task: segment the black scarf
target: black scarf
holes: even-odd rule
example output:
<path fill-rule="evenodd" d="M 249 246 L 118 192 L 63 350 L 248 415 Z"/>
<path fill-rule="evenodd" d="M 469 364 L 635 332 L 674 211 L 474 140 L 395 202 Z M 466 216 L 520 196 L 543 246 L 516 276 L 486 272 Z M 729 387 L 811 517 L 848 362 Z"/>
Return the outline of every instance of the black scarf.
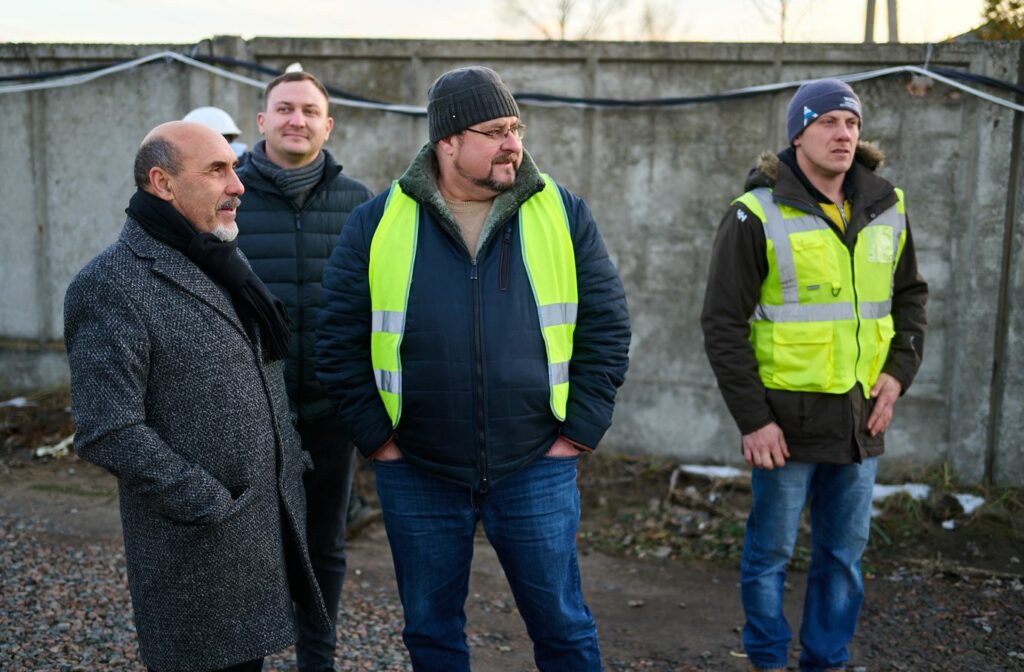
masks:
<path fill-rule="evenodd" d="M 311 192 L 323 179 L 326 161 L 325 150 L 321 150 L 312 162 L 302 167 L 291 169 L 281 167 L 272 162 L 265 152 L 266 140 L 257 143 L 251 152 L 250 160 L 256 170 L 272 183 L 300 209 Z"/>
<path fill-rule="evenodd" d="M 126 213 L 154 238 L 181 252 L 211 279 L 227 291 L 239 318 L 249 330 L 254 324 L 258 329 L 263 347 L 265 361 L 270 362 L 283 358 L 288 352 L 290 334 L 287 314 L 283 302 L 272 294 L 236 250 L 237 241 L 223 242 L 211 233 L 197 233 L 188 220 L 169 203 L 145 191 L 137 190 L 130 200 Z"/>

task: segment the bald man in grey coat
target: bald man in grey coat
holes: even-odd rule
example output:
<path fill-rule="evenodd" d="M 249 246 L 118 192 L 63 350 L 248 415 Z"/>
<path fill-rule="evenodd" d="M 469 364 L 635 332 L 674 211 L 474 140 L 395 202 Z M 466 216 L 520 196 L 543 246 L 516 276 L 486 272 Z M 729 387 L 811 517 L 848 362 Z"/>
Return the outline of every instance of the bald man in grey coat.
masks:
<path fill-rule="evenodd" d="M 65 303 L 65 336 L 71 371 L 72 406 L 77 429 L 75 448 L 80 457 L 110 470 L 118 479 L 129 585 L 143 663 L 156 672 L 250 671 L 262 669 L 264 656 L 294 643 L 293 602 L 326 628 L 330 625 L 309 561 L 305 537 L 305 504 L 301 476 L 312 464 L 291 425 L 283 377 L 283 354 L 287 349 L 287 323 L 282 312 L 234 247 L 234 216 L 243 188 L 234 173 L 235 154 L 220 135 L 196 123 L 174 122 L 157 127 L 144 140 L 134 165 L 137 185 L 120 238 L 83 268 L 69 287 Z"/>

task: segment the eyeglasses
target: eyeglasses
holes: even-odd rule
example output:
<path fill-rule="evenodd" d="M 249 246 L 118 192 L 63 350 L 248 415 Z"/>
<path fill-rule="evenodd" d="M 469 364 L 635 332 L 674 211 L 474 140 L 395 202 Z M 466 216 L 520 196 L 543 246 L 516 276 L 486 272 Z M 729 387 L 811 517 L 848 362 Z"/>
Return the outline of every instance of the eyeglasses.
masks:
<path fill-rule="evenodd" d="M 469 128 L 463 130 L 487 137 L 490 141 L 503 141 L 507 139 L 510 134 L 514 134 L 518 139 L 522 140 L 526 134 L 527 128 L 525 124 L 520 123 L 511 126 L 506 129 L 496 129 L 485 131 Z"/>

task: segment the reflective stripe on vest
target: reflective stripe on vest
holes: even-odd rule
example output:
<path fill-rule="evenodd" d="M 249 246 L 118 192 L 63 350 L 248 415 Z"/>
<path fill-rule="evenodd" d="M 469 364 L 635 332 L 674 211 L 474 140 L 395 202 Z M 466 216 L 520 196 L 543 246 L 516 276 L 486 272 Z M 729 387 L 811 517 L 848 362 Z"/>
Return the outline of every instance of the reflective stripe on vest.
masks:
<path fill-rule="evenodd" d="M 405 318 L 418 238 L 419 206 L 415 200 L 405 195 L 396 180 L 392 185 L 383 214 L 371 243 L 368 273 L 371 303 L 371 359 L 376 385 L 389 416 L 396 427 L 401 414 L 401 394 L 402 386 L 400 348 L 405 326 Z"/>
<path fill-rule="evenodd" d="M 519 207 L 519 222 L 522 256 L 537 307 L 541 333 L 545 343 L 552 413 L 560 420 L 564 421 L 569 389 L 569 371 L 578 304 L 575 258 L 567 217 L 559 190 L 551 178 L 543 174 L 545 187 Z M 370 247 L 369 279 L 371 302 L 371 356 L 376 384 L 393 426 L 397 427 L 401 416 L 402 398 L 401 342 L 404 333 L 409 292 L 415 260 L 419 218 L 418 203 L 403 192 L 397 181 L 392 184 L 384 212 Z"/>
<path fill-rule="evenodd" d="M 526 201 L 520 208 L 519 218 L 522 255 L 538 310 L 538 316 L 547 354 L 551 409 L 557 420 L 564 421 L 569 390 L 569 363 L 571 359 L 578 304 L 576 266 L 568 219 L 560 193 L 554 181 L 544 174 L 545 188 Z"/>
<path fill-rule="evenodd" d="M 823 218 L 774 203 L 771 190 L 758 188 L 736 199 L 760 219 L 764 229 L 769 268 L 753 318 L 751 340 L 758 359 L 760 376 L 767 387 L 799 391 L 844 392 L 860 381 L 867 396 L 885 362 L 892 334 L 891 306 L 893 274 L 905 240 L 906 223 L 901 192 L 897 189 L 897 204 L 879 215 L 858 233 L 853 255 Z"/>

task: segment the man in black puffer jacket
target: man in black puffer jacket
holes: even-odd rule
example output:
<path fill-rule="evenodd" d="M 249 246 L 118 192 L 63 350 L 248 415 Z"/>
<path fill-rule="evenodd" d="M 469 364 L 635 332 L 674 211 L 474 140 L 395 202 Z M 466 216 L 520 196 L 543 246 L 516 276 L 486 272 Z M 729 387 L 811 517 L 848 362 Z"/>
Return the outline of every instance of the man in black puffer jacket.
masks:
<path fill-rule="evenodd" d="M 373 195 L 365 185 L 342 174 L 342 168 L 323 147 L 334 124 L 328 113 L 328 95 L 322 84 L 307 72 L 289 72 L 270 82 L 265 91 L 265 109 L 257 115 L 259 129 L 265 140 L 256 144 L 247 162 L 236 171 L 246 190 L 243 208 L 238 211 L 239 245 L 266 286 L 287 305 L 292 331 L 291 345 L 286 364 L 286 384 L 304 449 L 311 454 L 316 468 L 305 477 L 311 561 L 331 617 L 336 619 L 346 567 L 344 545 L 346 512 L 351 491 L 354 453 L 347 434 L 335 419 L 334 409 L 317 380 L 314 343 L 323 267 L 350 212 Z M 332 670 L 336 632 L 319 630 L 298 612 L 299 637 L 296 647 L 299 668 L 302 672 Z"/>

